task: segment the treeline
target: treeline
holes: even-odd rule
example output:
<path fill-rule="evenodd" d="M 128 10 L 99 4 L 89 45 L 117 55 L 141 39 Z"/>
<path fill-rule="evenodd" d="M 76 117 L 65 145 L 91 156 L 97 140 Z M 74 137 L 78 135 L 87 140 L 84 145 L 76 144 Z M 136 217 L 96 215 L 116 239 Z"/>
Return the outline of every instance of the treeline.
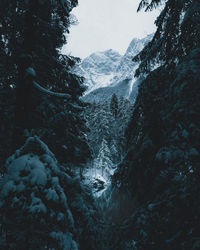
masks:
<path fill-rule="evenodd" d="M 132 105 L 129 100 L 122 97 L 117 97 L 117 95 L 113 94 L 110 100 L 102 102 L 96 103 L 88 103 L 88 105 L 84 112 L 84 117 L 87 122 L 87 126 L 89 129 L 87 133 L 87 137 L 92 157 L 92 167 L 101 170 L 102 176 L 108 177 L 117 165 L 122 160 L 125 153 L 126 138 L 125 137 L 125 130 L 129 122 L 132 111 Z"/>

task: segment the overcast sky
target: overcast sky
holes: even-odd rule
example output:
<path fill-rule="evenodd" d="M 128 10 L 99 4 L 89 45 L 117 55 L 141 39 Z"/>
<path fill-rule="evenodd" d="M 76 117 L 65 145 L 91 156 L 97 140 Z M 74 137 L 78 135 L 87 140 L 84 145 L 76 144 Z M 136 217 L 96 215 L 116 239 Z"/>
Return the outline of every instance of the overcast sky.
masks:
<path fill-rule="evenodd" d="M 144 11 L 137 13 L 137 8 L 140 0 L 79 0 L 79 5 L 71 12 L 77 17 L 79 24 L 70 28 L 70 33 L 67 38 L 68 44 L 63 48 L 63 52 L 70 53 L 74 56 L 77 56 L 83 58 L 97 51 L 103 51 L 109 49 L 117 50 L 119 53 L 123 54 L 127 48 L 132 39 L 136 37 L 141 38 L 155 31 L 154 21 L 158 15 L 158 11 L 149 12 L 145 13 Z"/>

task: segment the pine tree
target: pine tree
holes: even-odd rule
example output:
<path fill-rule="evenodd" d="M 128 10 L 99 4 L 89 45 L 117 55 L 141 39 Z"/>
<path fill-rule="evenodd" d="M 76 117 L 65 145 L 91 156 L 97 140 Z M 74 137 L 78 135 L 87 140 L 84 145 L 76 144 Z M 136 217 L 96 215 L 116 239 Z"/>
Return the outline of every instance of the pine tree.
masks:
<path fill-rule="evenodd" d="M 59 249 L 78 249 L 76 243 L 73 239 L 74 229 L 74 220 L 68 206 L 66 195 L 62 185 L 61 176 L 64 175 L 61 171 L 54 155 L 49 150 L 47 146 L 36 137 L 32 137 L 27 140 L 24 146 L 8 159 L 6 165 L 7 172 L 2 181 L 0 196 L 1 200 L 0 204 L 1 232 L 1 236 L 0 245 L 1 249 L 48 249 L 52 248 Z"/>
<path fill-rule="evenodd" d="M 131 105 L 129 101 L 124 99 L 125 98 L 120 98 L 118 105 L 117 114 L 116 119 L 110 110 L 110 106 L 107 102 L 100 104 L 91 104 L 86 108 L 85 113 L 85 117 L 89 130 L 87 133 L 89 146 L 92 152 L 92 159 L 96 159 L 99 153 L 103 137 L 107 141 L 109 149 L 111 150 L 111 158 L 113 163 L 116 164 L 120 162 L 125 152 L 125 146 L 126 142 L 125 135 L 125 131 L 129 121 L 131 113 Z"/>
<path fill-rule="evenodd" d="M 175 0 L 167 0 L 164 7 L 156 22 L 157 30 L 152 40 L 133 60 L 141 62 L 139 67 L 136 72 L 136 76 L 146 73 L 148 73 L 158 65 L 162 65 L 169 68 L 179 63 L 194 49 L 200 46 L 200 37 L 199 26 L 200 4 L 198 0 L 187 0 L 183 1 Z M 154 0 L 150 1 L 146 0 L 141 1 L 138 11 L 145 6 L 146 10 L 150 10 L 163 2 L 160 0 Z"/>
<path fill-rule="evenodd" d="M 79 99 L 85 89 L 83 86 L 83 80 L 69 72 L 79 59 L 73 57 L 61 55 L 59 52 L 66 40 L 64 34 L 69 28 L 71 20 L 70 12 L 77 4 L 77 0 L 65 1 L 54 0 L 50 2 L 36 0 L 38 1 L 2 1 L 0 21 L 1 37 L 1 67 L 7 69 L 0 73 L 2 84 L 2 88 L 12 88 L 13 92 L 12 111 L 10 115 L 14 124 L 13 137 L 13 149 L 20 147 L 28 135 L 37 134 L 44 140 L 55 153 L 57 157 L 60 161 L 71 162 L 85 162 L 90 155 L 85 136 L 86 127 L 85 122 L 81 115 L 84 105 Z M 63 93 L 65 94 L 57 94 L 57 92 Z"/>
<path fill-rule="evenodd" d="M 176 1 L 168 0 L 156 22 L 157 30 L 151 42 L 133 59 L 140 62 L 136 75 L 145 74 L 146 79 L 141 83 L 130 123 L 126 132 L 127 142 L 127 151 L 125 157 L 113 178 L 114 187 L 120 186 L 120 190 L 128 189 L 137 200 L 140 208 L 131 219 L 130 226 L 133 231 L 129 240 L 134 238 L 137 248 L 144 249 L 194 249 L 199 247 L 199 241 L 195 236 L 200 229 L 196 222 L 200 216 L 199 210 L 200 200 L 196 195 L 200 190 L 200 186 L 198 181 L 200 156 L 198 143 L 200 136 L 198 115 L 200 107 L 199 84 L 200 45 L 199 40 L 200 32 L 199 25 L 200 5 L 199 1 Z M 150 9 L 162 2 L 158 0 L 147 1 L 143 0 L 139 6 Z M 191 206 L 194 212 L 191 216 Z"/>
<path fill-rule="evenodd" d="M 104 139 L 103 138 L 101 145 L 98 156 L 97 157 L 97 164 L 98 164 L 97 168 L 101 168 L 101 174 L 104 178 L 104 176 L 109 177 L 110 175 L 111 170 L 113 166 L 113 164 L 111 158 L 111 153 L 109 148 L 108 145 L 107 141 Z"/>
<path fill-rule="evenodd" d="M 110 110 L 114 117 L 116 118 L 118 114 L 118 99 L 116 95 L 117 94 L 113 94 L 110 102 Z"/>

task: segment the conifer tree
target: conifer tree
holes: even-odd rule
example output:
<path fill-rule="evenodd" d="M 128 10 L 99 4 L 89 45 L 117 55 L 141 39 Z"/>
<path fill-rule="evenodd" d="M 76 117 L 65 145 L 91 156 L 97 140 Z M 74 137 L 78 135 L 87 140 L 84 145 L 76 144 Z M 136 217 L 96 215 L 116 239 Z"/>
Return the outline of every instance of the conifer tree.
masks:
<path fill-rule="evenodd" d="M 45 144 L 36 137 L 32 137 L 27 140 L 24 146 L 17 151 L 7 161 L 6 165 L 7 171 L 1 183 L 0 202 L 1 233 L 0 246 L 1 249 L 65 249 L 78 249 L 76 243 L 73 239 L 74 229 L 74 220 L 68 206 L 67 198 L 62 184 L 61 177 L 64 173 L 60 170 L 55 157 Z"/>
<path fill-rule="evenodd" d="M 85 89 L 82 85 L 82 79 L 69 72 L 78 60 L 77 58 L 61 55 L 60 50 L 66 41 L 64 33 L 68 32 L 71 20 L 70 12 L 77 4 L 77 0 L 63 1 L 22 1 L 1 1 L 2 7 L 0 11 L 1 47 L 1 67 L 9 70 L 1 71 L 0 75 L 2 83 L 2 88 L 10 89 L 14 91 L 11 111 L 16 115 L 10 115 L 14 124 L 13 137 L 13 150 L 22 145 L 26 137 L 31 134 L 38 134 L 49 146 L 53 150 L 60 161 L 72 162 L 79 161 L 86 161 L 90 153 L 87 144 L 84 134 L 86 129 L 84 119 L 81 118 L 81 113 L 84 105 L 79 99 Z M 57 95 L 53 92 L 59 92 L 64 94 Z"/>
<path fill-rule="evenodd" d="M 100 167 L 101 169 L 101 174 L 102 176 L 106 176 L 106 177 L 110 175 L 111 170 L 113 166 L 113 164 L 111 158 L 111 153 L 109 149 L 108 144 L 105 139 L 103 139 L 101 145 L 97 159 L 97 161 L 98 167 L 96 168 Z"/>
<path fill-rule="evenodd" d="M 200 45 L 199 41 L 200 31 L 199 26 L 200 8 L 200 2 L 195 0 L 189 1 L 168 0 L 164 1 L 154 0 L 142 0 L 139 8 L 145 7 L 149 11 L 160 3 L 165 2 L 164 7 L 156 22 L 157 30 L 151 42 L 133 59 L 141 63 L 136 73 L 137 76 L 144 74 L 147 78 L 140 84 L 138 95 L 133 110 L 132 117 L 126 132 L 127 144 L 127 152 L 113 179 L 114 186 L 120 186 L 120 190 L 128 189 L 133 195 L 138 197 L 136 202 L 142 206 L 135 214 L 131 220 L 130 227 L 133 231 L 129 240 L 134 239 L 137 249 L 194 249 L 199 247 L 199 239 L 194 238 L 200 227 L 196 223 L 200 215 L 199 211 L 200 199 L 195 195 L 200 192 L 200 187 L 198 179 L 199 173 L 200 151 L 197 142 L 200 138 L 198 111 L 200 107 L 199 86 L 199 63 Z M 194 211 L 191 215 L 191 206 Z"/>
<path fill-rule="evenodd" d="M 118 99 L 116 95 L 117 94 L 113 94 L 110 102 L 110 110 L 114 117 L 116 118 L 118 114 Z"/>
<path fill-rule="evenodd" d="M 162 65 L 166 67 L 171 67 L 180 63 L 194 48 L 200 47 L 199 30 L 199 26 L 200 4 L 198 0 L 186 0 L 182 1 L 176 0 L 167 0 L 161 13 L 157 19 L 156 22 L 157 29 L 152 40 L 133 60 L 141 62 L 139 67 L 136 72 L 136 76 L 146 73 L 148 73 L 158 65 Z M 144 7 L 146 7 L 146 10 L 151 10 L 163 2 L 160 0 L 142 0 L 138 9 L 139 10 Z"/>

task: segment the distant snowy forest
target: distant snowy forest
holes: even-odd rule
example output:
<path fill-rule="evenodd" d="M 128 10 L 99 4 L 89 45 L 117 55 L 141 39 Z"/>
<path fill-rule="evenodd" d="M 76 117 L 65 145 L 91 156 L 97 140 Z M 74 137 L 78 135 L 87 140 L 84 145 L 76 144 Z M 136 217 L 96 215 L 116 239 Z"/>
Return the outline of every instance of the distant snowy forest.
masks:
<path fill-rule="evenodd" d="M 62 54 L 62 47 L 66 44 L 70 26 L 76 24 L 76 19 L 71 13 L 72 9 L 78 5 L 78 0 L 0 0 L 0 250 L 162 250 L 200 250 L 200 73 L 200 0 L 141 0 L 137 10 L 150 11 L 158 7 L 162 10 L 155 22 L 157 28 L 156 32 L 142 39 L 133 38 L 124 55 L 120 54 L 112 49 L 94 53 L 84 59 Z"/>

